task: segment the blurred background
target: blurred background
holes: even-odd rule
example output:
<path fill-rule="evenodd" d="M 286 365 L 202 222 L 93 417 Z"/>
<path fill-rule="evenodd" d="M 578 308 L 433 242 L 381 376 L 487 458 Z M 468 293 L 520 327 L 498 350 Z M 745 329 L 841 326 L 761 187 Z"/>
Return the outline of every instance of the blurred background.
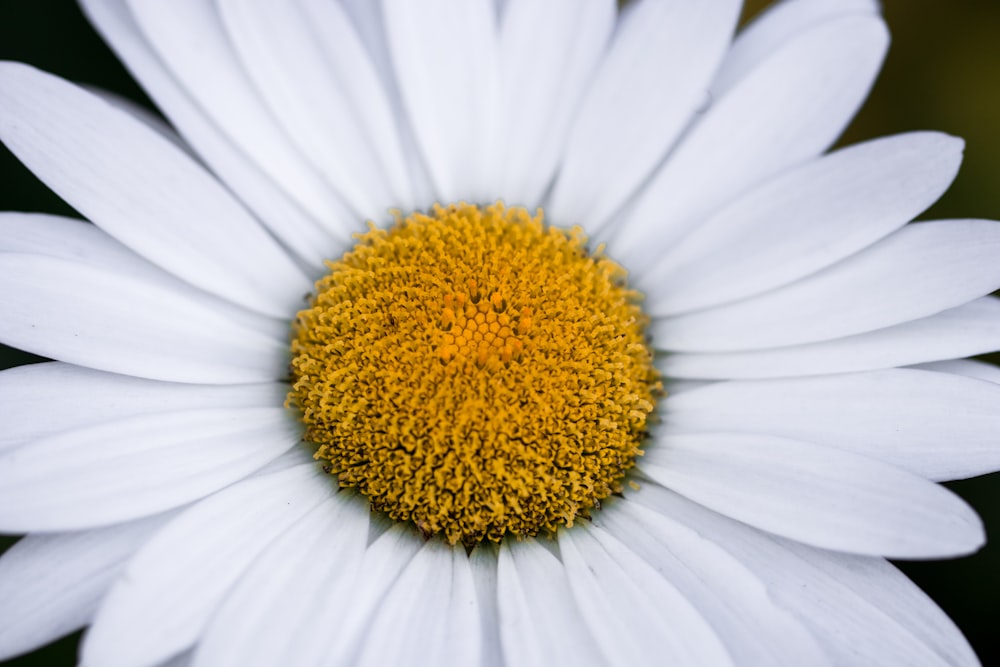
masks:
<path fill-rule="evenodd" d="M 884 0 L 884 12 L 894 38 L 888 60 L 869 100 L 840 143 L 849 143 L 910 130 L 935 129 L 963 137 L 967 142 L 963 168 L 951 189 L 923 218 L 1000 218 L 1000 3 L 995 0 Z M 72 0 L 3 0 L 0 4 L 0 59 L 24 61 L 77 82 L 106 88 L 151 107 L 148 100 L 85 21 Z M 980 511 L 991 542 L 977 555 L 953 561 L 899 564 L 901 568 L 938 602 L 963 630 L 986 665 L 1000 664 L 1000 507 L 1000 474 L 949 485 Z M 0 146 L 0 210 L 40 211 L 75 216 L 74 211 L 53 195 Z M 77 634 L 32 654 L 0 664 L 14 667 L 75 665 Z M 41 360 L 35 356 L 0 346 L 0 369 Z M 759 0 L 746 1 L 745 18 L 751 17 L 769 3 Z M 0 550 L 14 541 L 0 537 Z M 986 358 L 996 364 L 1000 358 L 994 355 Z"/>

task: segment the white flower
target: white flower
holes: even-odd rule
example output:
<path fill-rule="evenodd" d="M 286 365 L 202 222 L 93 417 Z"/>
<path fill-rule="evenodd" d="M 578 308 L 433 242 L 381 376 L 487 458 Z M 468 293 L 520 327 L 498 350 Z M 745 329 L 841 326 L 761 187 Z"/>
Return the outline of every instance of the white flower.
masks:
<path fill-rule="evenodd" d="M 1000 372 L 963 357 L 997 349 L 1000 224 L 979 220 L 909 223 L 947 189 L 960 164 L 962 141 L 930 131 L 900 135 L 826 153 L 865 97 L 889 41 L 873 1 L 785 0 L 733 38 L 738 1 L 640 0 L 619 15 L 612 0 L 348 0 L 82 1 L 91 19 L 176 129 L 23 64 L 0 64 L 0 139 L 42 180 L 93 223 L 16 212 L 0 215 L 0 341 L 57 360 L 0 373 L 0 531 L 29 534 L 0 559 L 0 658 L 22 653 L 88 624 L 81 661 L 87 667 L 175 665 L 675 665 L 975 664 L 977 659 L 957 629 L 931 601 L 884 559 L 968 554 L 984 542 L 982 525 L 967 504 L 936 483 L 1000 470 Z M 578 225 L 624 267 L 640 292 L 667 397 L 621 494 L 594 493 L 600 508 L 546 536 L 455 546 L 370 511 L 362 495 L 343 491 L 311 461 L 298 414 L 287 408 L 290 324 L 328 260 L 347 253 L 367 220 L 391 224 L 390 210 L 429 211 L 434 203 L 498 201 L 543 210 L 556 226 Z M 443 365 L 468 352 L 469 374 L 497 371 L 517 350 L 467 347 L 465 340 L 429 351 Z M 405 397 L 408 385 L 363 385 L 358 401 Z M 513 334 L 531 343 L 531 320 L 544 330 L 546 312 L 525 311 Z M 477 533 L 422 523 L 422 528 L 473 544 Z M 568 397 L 544 388 L 524 414 Z M 535 444 L 578 432 L 558 422 L 552 435 L 521 434 Z M 619 428 L 601 411 L 582 427 Z M 632 428 L 644 427 L 645 412 L 629 408 Z M 346 431 L 375 432 L 364 419 Z M 563 359 L 570 378 L 580 359 Z"/>

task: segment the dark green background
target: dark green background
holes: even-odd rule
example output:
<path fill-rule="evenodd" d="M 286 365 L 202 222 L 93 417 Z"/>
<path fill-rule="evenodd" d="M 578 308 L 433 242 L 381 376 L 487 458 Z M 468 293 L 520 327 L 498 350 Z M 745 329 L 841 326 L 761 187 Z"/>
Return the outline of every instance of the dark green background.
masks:
<path fill-rule="evenodd" d="M 939 129 L 967 139 L 964 168 L 949 192 L 924 218 L 973 217 L 1000 219 L 1000 14 L 998 0 L 886 0 L 885 13 L 894 37 L 889 58 L 870 100 L 845 137 L 847 143 L 908 130 Z M 72 0 L 4 0 L 0 5 L 0 58 L 28 62 L 66 78 L 110 89 L 148 105 L 146 98 L 87 24 Z M 997 628 L 1000 594 L 1000 475 L 995 475 L 950 485 L 978 509 L 993 540 L 983 551 L 972 557 L 947 562 L 902 564 L 903 569 L 940 603 L 965 632 L 985 664 L 1000 664 L 1000 633 Z M 72 210 L 56 198 L 0 146 L 0 210 L 42 211 L 72 215 Z M 3 663 L 7 665 L 73 665 L 77 635 L 28 656 Z M 0 346 L 0 368 L 36 361 L 36 357 Z M 745 12 L 749 15 L 768 3 L 750 0 Z"/>

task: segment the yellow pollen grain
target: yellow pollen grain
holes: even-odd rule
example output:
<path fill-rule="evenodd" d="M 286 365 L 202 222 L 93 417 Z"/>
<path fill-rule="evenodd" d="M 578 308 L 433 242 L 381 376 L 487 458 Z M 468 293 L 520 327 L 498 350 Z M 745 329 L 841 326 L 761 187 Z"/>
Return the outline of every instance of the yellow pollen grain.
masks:
<path fill-rule="evenodd" d="M 435 207 L 430 214 L 415 213 L 386 230 L 371 228 L 317 283 L 311 306 L 299 313 L 294 324 L 291 405 L 301 411 L 307 438 L 341 486 L 358 488 L 376 509 L 399 521 L 413 521 L 426 535 L 441 534 L 452 544 L 534 535 L 571 524 L 620 488 L 646 436 L 647 422 L 661 389 L 644 333 L 648 322 L 639 305 L 640 295 L 626 286 L 626 271 L 598 251 L 592 254 L 580 229 L 564 230 L 545 225 L 542 214 L 496 204 L 485 208 L 463 204 Z"/>

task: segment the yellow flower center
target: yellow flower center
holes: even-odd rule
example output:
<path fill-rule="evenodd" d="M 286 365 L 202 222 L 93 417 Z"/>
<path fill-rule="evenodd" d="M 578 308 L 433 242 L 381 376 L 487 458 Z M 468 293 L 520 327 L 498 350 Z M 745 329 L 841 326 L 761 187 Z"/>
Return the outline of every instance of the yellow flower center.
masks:
<path fill-rule="evenodd" d="M 639 306 L 639 294 L 627 288 L 623 269 L 600 253 L 590 253 L 580 229 L 565 231 L 544 224 L 541 211 L 533 218 L 524 208 L 506 208 L 500 203 L 484 208 L 464 204 L 435 207 L 430 215 L 414 214 L 386 230 L 371 228 L 317 283 L 312 305 L 298 314 L 294 327 L 291 404 L 302 412 L 307 439 L 318 447 L 316 456 L 344 487 L 356 487 L 378 509 L 396 520 L 413 522 L 427 535 L 442 533 L 451 544 L 533 535 L 572 523 L 618 490 L 638 455 L 660 386 L 645 339 L 646 318 Z"/>

